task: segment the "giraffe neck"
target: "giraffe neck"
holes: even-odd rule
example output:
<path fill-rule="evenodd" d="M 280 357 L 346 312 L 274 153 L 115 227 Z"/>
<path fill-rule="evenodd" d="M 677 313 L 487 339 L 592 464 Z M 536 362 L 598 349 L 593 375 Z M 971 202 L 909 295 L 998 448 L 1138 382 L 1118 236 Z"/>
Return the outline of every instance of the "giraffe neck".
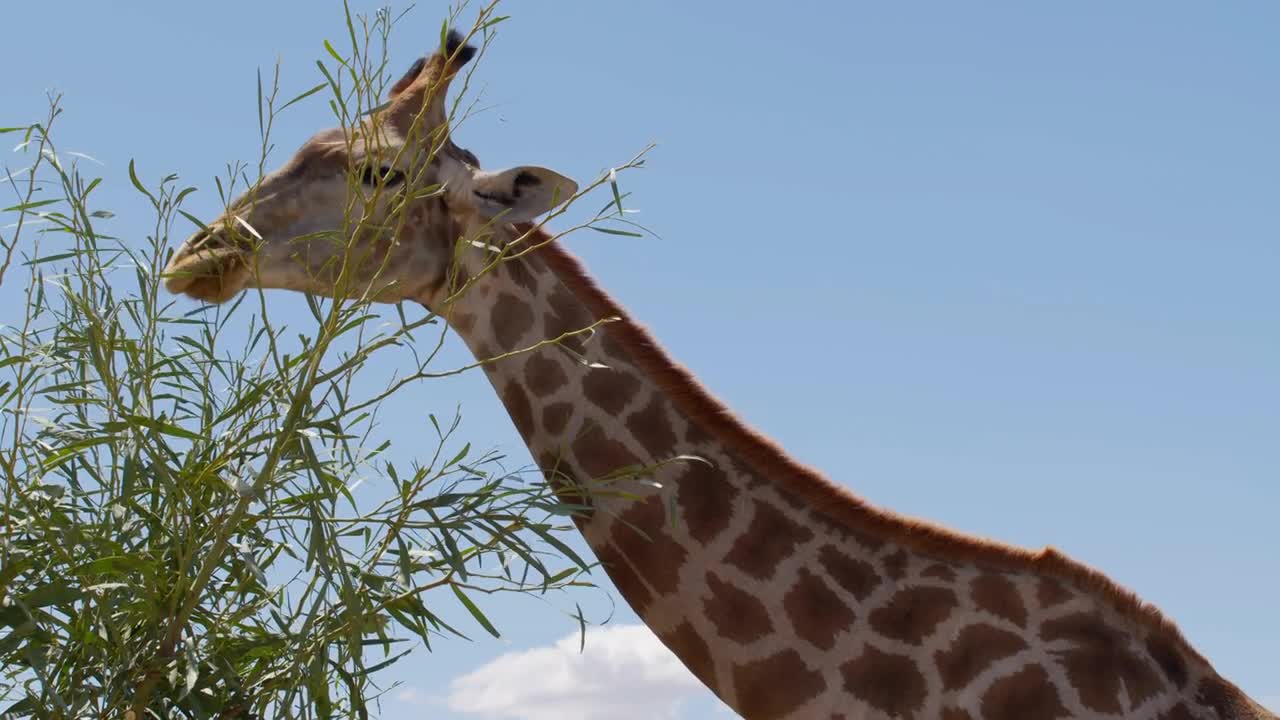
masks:
<path fill-rule="evenodd" d="M 1127 717 L 1173 720 L 1269 717 L 1232 709 L 1254 707 L 1240 691 L 1216 675 L 1167 621 L 1101 576 L 1048 550 L 1034 554 L 982 543 L 878 511 L 832 486 L 735 421 L 629 320 L 525 351 L 620 313 L 564 251 L 553 245 L 485 272 L 445 314 L 478 359 L 501 358 L 485 365 L 486 372 L 537 463 L 567 501 L 590 507 L 577 525 L 626 602 L 696 676 L 730 706 L 748 718 L 881 717 L 965 719 Z"/>

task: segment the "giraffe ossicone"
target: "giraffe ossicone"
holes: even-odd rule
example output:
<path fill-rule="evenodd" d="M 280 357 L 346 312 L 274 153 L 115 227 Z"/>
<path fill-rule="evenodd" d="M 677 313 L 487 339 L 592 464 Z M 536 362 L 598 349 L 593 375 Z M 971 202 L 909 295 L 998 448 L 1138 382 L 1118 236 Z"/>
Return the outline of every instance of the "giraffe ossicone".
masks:
<path fill-rule="evenodd" d="M 389 105 L 358 127 L 324 131 L 176 251 L 166 271 L 169 290 L 220 303 L 251 287 L 421 303 L 444 317 L 479 359 L 497 358 L 484 369 L 525 442 L 561 495 L 588 508 L 577 524 L 619 591 L 640 617 L 705 685 L 746 718 L 881 718 L 967 720 L 1134 718 L 1153 720 L 1277 720 L 1216 671 L 1160 613 L 1099 573 L 1050 549 L 1034 552 L 991 543 L 877 509 L 789 456 L 734 417 L 593 282 L 579 263 L 531 221 L 574 195 L 577 185 L 551 170 L 529 167 L 489 173 L 449 138 L 444 99 L 450 80 L 474 52 L 454 33 L 443 50 L 417 62 L 393 88 Z M 652 467 L 653 483 L 618 477 L 621 468 Z M 587 337 L 575 332 L 614 317 Z M 626 484 L 626 493 L 599 491 L 610 484 Z M 353 193 L 360 231 L 349 216 Z M 493 253 L 518 246 L 495 264 Z"/>

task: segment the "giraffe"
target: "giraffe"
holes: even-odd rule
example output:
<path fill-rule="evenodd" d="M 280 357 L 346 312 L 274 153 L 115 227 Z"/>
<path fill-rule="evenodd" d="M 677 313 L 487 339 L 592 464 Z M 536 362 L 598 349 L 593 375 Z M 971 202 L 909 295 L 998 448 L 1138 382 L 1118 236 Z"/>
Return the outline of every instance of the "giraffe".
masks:
<path fill-rule="evenodd" d="M 224 303 L 249 288 L 282 289 L 331 297 L 368 294 L 383 302 L 418 302 L 446 320 L 478 359 L 529 450 L 557 494 L 585 509 L 574 521 L 622 597 L 701 682 L 745 718 L 879 718 L 965 720 L 1136 718 L 1151 720 L 1280 720 L 1215 671 L 1163 614 L 1100 573 L 1049 548 L 1031 551 L 983 540 L 876 508 L 796 460 L 736 418 L 591 279 L 581 264 L 533 221 L 578 192 L 572 179 L 532 165 L 488 173 L 449 137 L 444 98 L 450 81 L 476 51 L 453 31 L 442 48 L 415 63 L 392 88 L 388 105 L 357 128 L 325 130 L 307 141 L 287 163 L 177 249 L 165 270 L 168 291 L 208 302 Z M 388 198 L 428 184 L 443 188 L 405 202 L 399 221 L 391 221 Z M 369 223 L 359 234 L 347 231 L 342 218 L 354 191 Z M 235 226 L 250 226 L 257 238 L 248 242 Z"/>

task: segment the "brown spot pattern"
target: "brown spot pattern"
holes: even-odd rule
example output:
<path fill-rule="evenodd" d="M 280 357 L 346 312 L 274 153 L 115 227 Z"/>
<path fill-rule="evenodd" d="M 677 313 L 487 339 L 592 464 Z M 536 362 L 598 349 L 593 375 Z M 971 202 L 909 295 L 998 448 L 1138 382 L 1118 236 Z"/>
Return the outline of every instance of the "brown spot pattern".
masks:
<path fill-rule="evenodd" d="M 561 285 L 550 294 L 548 300 L 552 313 L 545 318 L 547 335 L 545 339 L 552 340 L 568 333 L 582 330 L 592 325 L 592 319 L 580 302 L 569 289 Z M 585 334 L 579 334 L 564 339 L 561 344 L 580 354 L 585 352 Z"/>
<path fill-rule="evenodd" d="M 794 492 L 790 491 L 787 487 L 774 487 L 776 496 L 792 509 L 799 511 L 803 511 L 808 509 L 808 503 Z M 762 478 L 757 474 L 743 471 L 741 465 L 738 465 L 739 471 L 739 476 L 744 477 L 751 487 L 756 487 L 771 484 Z"/>
<path fill-rule="evenodd" d="M 598 424 L 592 424 L 574 439 L 572 446 L 573 454 L 582 470 L 589 478 L 600 478 L 626 467 L 638 465 L 639 461 L 623 444 L 609 437 Z"/>
<path fill-rule="evenodd" d="M 971 715 L 965 710 L 957 708 L 946 708 L 942 710 L 941 720 L 973 720 Z"/>
<path fill-rule="evenodd" d="M 787 716 L 808 701 L 819 695 L 826 687 L 821 674 L 808 668 L 795 650 L 788 650 L 764 659 L 736 666 L 733 671 L 733 681 L 742 715 L 753 720 L 770 720 Z"/>
<path fill-rule="evenodd" d="M 771 482 L 763 479 L 754 471 L 752 467 L 735 454 L 731 453 L 725 453 L 724 458 L 727 463 L 726 472 L 733 477 L 740 478 L 744 487 L 751 488 L 771 486 L 777 496 L 786 502 L 790 494 Z"/>
<path fill-rule="evenodd" d="M 1011 622 L 1025 629 L 1028 617 L 1028 611 L 1016 585 L 1006 576 L 992 573 L 977 576 L 971 583 L 971 598 L 978 608 Z"/>
<path fill-rule="evenodd" d="M 946 582 L 951 582 L 955 580 L 957 576 L 954 570 L 949 566 L 939 563 L 935 563 L 924 569 L 921 573 L 921 577 L 926 578 L 934 578 L 942 580 Z"/>
<path fill-rule="evenodd" d="M 885 557 L 883 560 L 885 572 L 892 579 L 899 580 L 906 576 L 906 569 L 909 561 L 909 557 L 905 550 L 899 549 Z"/>
<path fill-rule="evenodd" d="M 1179 650 L 1166 638 L 1153 635 L 1147 639 L 1146 646 L 1148 652 L 1169 681 L 1179 689 L 1184 688 L 1188 680 L 1189 672 L 1186 661 Z"/>
<path fill-rule="evenodd" d="M 537 281 L 532 271 L 527 264 L 527 259 L 522 257 L 518 259 L 507 259 L 502 261 L 502 266 L 514 283 L 536 295 L 537 287 Z"/>
<path fill-rule="evenodd" d="M 652 588 L 662 594 L 671 594 L 677 589 L 680 571 L 687 559 L 687 552 L 667 534 L 667 520 L 664 504 L 660 496 L 652 496 L 644 500 L 636 502 L 618 517 L 613 526 L 612 542 L 631 563 Z"/>
<path fill-rule="evenodd" d="M 1163 684 L 1156 672 L 1146 660 L 1132 651 L 1124 634 L 1106 624 L 1102 617 L 1094 613 L 1078 613 L 1044 622 L 1040 633 L 1043 641 L 1066 643 L 1068 648 L 1053 650 L 1085 707 L 1101 712 L 1120 714 L 1133 709 L 1120 706 L 1120 692 L 1123 685 L 1134 707 L 1163 690 Z"/>
<path fill-rule="evenodd" d="M 524 369 L 524 376 L 526 385 L 535 396 L 546 397 L 562 387 L 567 383 L 567 377 L 559 363 L 550 357 L 550 353 L 542 350 L 529 353 Z"/>
<path fill-rule="evenodd" d="M 1239 696 L 1239 691 L 1223 682 L 1219 677 L 1206 677 L 1198 685 L 1196 697 L 1197 702 L 1211 708 L 1224 720 L 1236 720 L 1240 718 L 1249 718 L 1255 714 L 1247 710 L 1246 704 Z"/>
<path fill-rule="evenodd" d="M 461 335 L 469 334 L 474 328 L 476 316 L 468 313 L 456 312 L 449 318 L 449 324 Z"/>
<path fill-rule="evenodd" d="M 841 541 L 851 541 L 861 545 L 863 549 L 873 552 L 879 551 L 885 544 L 884 540 L 874 535 L 851 527 L 846 523 L 836 521 L 827 514 L 816 510 L 813 514 L 813 522 L 837 538 Z"/>
<path fill-rule="evenodd" d="M 869 533 L 857 531 L 851 531 L 850 533 L 855 540 L 857 542 L 865 548 L 872 552 L 877 552 L 886 545 L 886 541 L 880 537 Z"/>
<path fill-rule="evenodd" d="M 690 461 L 676 481 L 677 503 L 688 531 L 693 538 L 702 543 L 708 543 L 727 528 L 731 519 L 735 502 L 740 493 L 717 469 L 704 462 Z"/>
<path fill-rule="evenodd" d="M 854 612 L 844 604 L 819 576 L 804 568 L 800 568 L 796 584 L 783 598 L 783 607 L 797 635 L 823 650 L 829 650 L 835 646 L 835 634 L 850 626 L 856 618 Z"/>
<path fill-rule="evenodd" d="M 923 586 L 902 589 L 893 596 L 887 604 L 872 611 L 869 617 L 871 627 L 878 633 L 886 637 L 917 645 L 934 632 L 938 625 L 947 619 L 959 603 L 955 594 L 951 589 Z"/>
<path fill-rule="evenodd" d="M 513 421 L 517 429 L 526 440 L 531 437 L 535 429 L 533 413 L 528 396 L 523 387 L 515 381 L 507 382 L 501 394 L 502 401 Z"/>
<path fill-rule="evenodd" d="M 674 449 L 677 439 L 671 427 L 670 418 L 667 411 L 668 403 L 662 395 L 656 394 L 643 409 L 633 413 L 626 421 L 626 425 L 636 439 L 649 453 L 654 460 L 662 460 L 675 454 Z"/>
<path fill-rule="evenodd" d="M 619 341 L 616 333 L 608 332 L 607 325 L 600 338 L 601 348 L 606 356 L 612 359 L 629 359 L 630 354 L 622 343 Z"/>
<path fill-rule="evenodd" d="M 1049 578 L 1041 578 L 1038 583 L 1037 590 L 1037 601 L 1042 609 L 1048 609 L 1070 600 L 1073 596 L 1061 583 Z"/>
<path fill-rule="evenodd" d="M 573 406 L 566 402 L 559 402 L 544 406 L 542 414 L 542 426 L 544 431 L 549 434 L 555 436 L 562 434 L 565 430 L 573 412 Z"/>
<path fill-rule="evenodd" d="M 591 368 L 581 381 L 583 393 L 588 400 L 611 415 L 618 415 L 636 394 L 640 388 L 641 382 L 634 376 L 614 368 Z"/>
<path fill-rule="evenodd" d="M 494 304 L 490 320 L 493 334 L 503 352 L 519 349 L 521 340 L 533 328 L 534 315 L 528 306 L 515 297 L 507 293 L 500 293 Z"/>
<path fill-rule="evenodd" d="M 762 602 L 753 595 L 722 579 L 709 571 L 705 579 L 711 595 L 703 600 L 705 615 L 715 626 L 722 637 L 744 644 L 753 642 L 771 633 L 774 629 L 769 614 Z"/>
<path fill-rule="evenodd" d="M 583 512 L 583 516 L 588 513 L 592 502 L 589 492 L 583 487 L 576 484 L 571 476 L 566 473 L 561 459 L 553 453 L 546 452 L 539 456 L 539 467 L 557 495 L 563 502 L 575 505 L 587 506 L 588 510 Z M 575 522 L 581 519 L 578 515 L 574 515 Z"/>
<path fill-rule="evenodd" d="M 686 443 L 697 446 L 704 445 L 715 442 L 715 438 L 705 430 L 701 424 L 692 418 L 690 418 L 685 433 L 685 439 Z"/>
<path fill-rule="evenodd" d="M 813 532 L 789 519 L 780 509 L 756 499 L 753 506 L 754 512 L 751 523 L 743 538 L 739 540 L 725 557 L 725 561 L 753 577 L 763 580 L 771 578 L 777 565 L 784 559 L 794 554 L 796 546 L 812 539 Z"/>
<path fill-rule="evenodd" d="M 1195 716 L 1191 713 L 1187 707 L 1183 702 L 1179 702 L 1167 711 L 1157 716 L 1157 720 L 1196 720 Z"/>
<path fill-rule="evenodd" d="M 659 634 L 662 641 L 703 684 L 712 687 L 716 686 L 713 660 L 707 643 L 690 623 L 684 622 L 673 630 Z"/>
<path fill-rule="evenodd" d="M 638 615 L 642 616 L 653 600 L 653 594 L 615 546 L 603 545 L 596 549 L 596 555 L 620 594 Z"/>
<path fill-rule="evenodd" d="M 915 662 L 909 657 L 884 652 L 868 645 L 859 657 L 844 664 L 840 668 L 846 689 L 859 700 L 889 715 L 907 720 L 912 720 L 923 705 L 927 691 L 926 682 Z"/>
<path fill-rule="evenodd" d="M 829 545 L 822 548 L 818 556 L 819 561 L 830 576 L 844 589 L 860 601 L 864 600 L 881 581 L 881 579 L 872 565 L 862 560 L 848 556 L 835 547 Z"/>
<path fill-rule="evenodd" d="M 996 681 L 988 688 L 981 701 L 981 709 L 983 720 L 1051 720 L 1068 716 L 1057 690 L 1051 682 L 1046 671 L 1040 665 L 1032 665 L 1014 674 Z"/>
<path fill-rule="evenodd" d="M 945 690 L 954 690 L 962 688 L 973 680 L 993 663 L 1013 655 L 1027 648 L 1027 642 L 1016 634 L 990 625 L 981 624 L 968 626 L 961 630 L 949 646 L 934 655 Z"/>

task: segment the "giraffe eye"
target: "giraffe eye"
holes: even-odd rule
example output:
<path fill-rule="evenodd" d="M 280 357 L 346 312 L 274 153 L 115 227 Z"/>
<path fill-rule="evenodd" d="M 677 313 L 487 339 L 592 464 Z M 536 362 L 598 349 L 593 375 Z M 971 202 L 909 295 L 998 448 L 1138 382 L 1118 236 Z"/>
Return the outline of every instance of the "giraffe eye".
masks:
<path fill-rule="evenodd" d="M 405 180 L 405 174 L 401 171 L 394 168 L 383 166 L 379 167 L 365 166 L 362 171 L 361 181 L 364 185 L 372 187 L 380 184 L 389 186 L 401 183 Z"/>

